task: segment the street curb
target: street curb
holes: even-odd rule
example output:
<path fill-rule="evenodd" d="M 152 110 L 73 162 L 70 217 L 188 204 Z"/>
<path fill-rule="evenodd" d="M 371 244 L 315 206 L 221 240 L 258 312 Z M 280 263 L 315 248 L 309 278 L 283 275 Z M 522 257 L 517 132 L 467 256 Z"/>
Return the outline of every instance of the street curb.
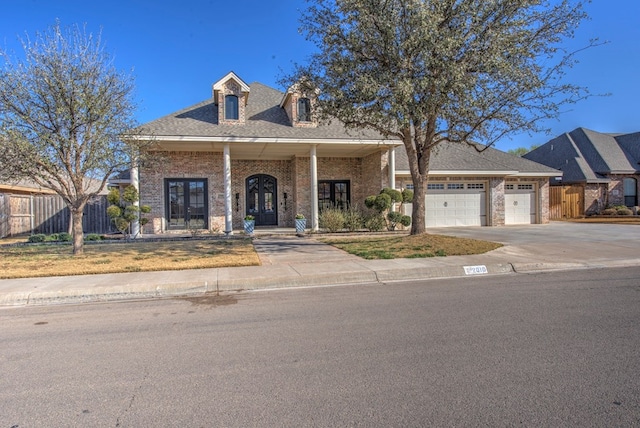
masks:
<path fill-rule="evenodd" d="M 440 279 L 466 277 L 474 275 L 473 270 L 467 271 L 470 266 L 454 265 L 387 269 L 381 268 L 375 270 L 348 265 L 341 271 L 306 274 L 300 272 L 293 266 L 281 265 L 271 271 L 268 277 L 257 275 L 254 267 L 228 269 L 215 269 L 206 279 L 160 284 L 144 284 L 135 280 L 112 286 L 98 285 L 55 291 L 19 291 L 0 294 L 0 306 L 16 307 L 21 306 L 39 306 L 59 304 L 72 304 L 159 298 L 198 295 L 215 292 L 237 292 L 247 290 L 308 287 L 334 285 L 379 284 L 425 279 Z M 475 275 L 527 274 L 552 271 L 640 266 L 640 258 L 635 259 L 607 260 L 591 263 L 570 263 L 526 262 L 484 264 L 473 268 L 482 268 Z"/>
<path fill-rule="evenodd" d="M 196 295 L 214 292 L 236 292 L 246 290 L 307 287 L 335 285 L 371 284 L 423 279 L 434 279 L 467 276 L 463 266 L 444 266 L 410 269 L 394 269 L 380 270 L 360 269 L 318 274 L 305 274 L 298 272 L 290 266 L 283 266 L 280 273 L 267 277 L 244 276 L 225 271 L 218 270 L 209 280 L 155 285 L 144 285 L 133 283 L 114 286 L 88 286 L 82 289 L 73 289 L 54 291 L 13 292 L 0 294 L 0 306 L 34 306 L 115 301 Z M 504 274 L 515 272 L 510 264 L 494 264 L 486 266 L 488 274 Z M 245 275 L 252 273 L 248 270 Z"/>

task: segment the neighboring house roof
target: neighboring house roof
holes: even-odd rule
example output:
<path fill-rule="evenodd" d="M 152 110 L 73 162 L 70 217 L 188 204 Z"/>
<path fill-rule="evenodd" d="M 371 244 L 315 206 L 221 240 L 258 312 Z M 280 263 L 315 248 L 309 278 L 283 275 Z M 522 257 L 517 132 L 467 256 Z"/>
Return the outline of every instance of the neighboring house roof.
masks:
<path fill-rule="evenodd" d="M 550 177 L 562 174 L 558 170 L 496 149 L 478 144 L 476 146 L 480 151 L 466 143 L 454 143 L 443 140 L 434 150 L 431 155 L 429 173 L 431 175 L 474 175 L 517 176 L 538 176 Z M 402 146 L 395 149 L 396 157 L 396 173 L 401 174 L 409 174 L 409 164 L 405 148 Z"/>
<path fill-rule="evenodd" d="M 27 179 L 21 180 L 4 182 L 0 182 L 0 192 L 16 193 L 27 194 L 56 194 L 53 190 L 42 187 L 32 181 Z"/>
<path fill-rule="evenodd" d="M 108 185 L 129 184 L 131 183 L 131 177 L 130 170 L 124 170 L 116 173 L 108 179 Z"/>
<path fill-rule="evenodd" d="M 42 187 L 31 180 L 27 179 L 21 179 L 23 180 L 14 181 L 0 182 L 0 192 L 30 194 L 56 194 L 56 192 L 50 189 Z M 85 182 L 86 191 L 97 191 L 101 183 L 99 180 L 88 178 Z M 105 194 L 108 192 L 104 188 L 97 194 Z"/>
<path fill-rule="evenodd" d="M 640 133 L 626 134 L 605 134 L 582 128 L 578 128 L 568 133 L 562 134 L 523 156 L 525 158 L 563 171 L 563 183 L 589 183 L 608 182 L 610 174 L 635 174 L 640 173 Z"/>

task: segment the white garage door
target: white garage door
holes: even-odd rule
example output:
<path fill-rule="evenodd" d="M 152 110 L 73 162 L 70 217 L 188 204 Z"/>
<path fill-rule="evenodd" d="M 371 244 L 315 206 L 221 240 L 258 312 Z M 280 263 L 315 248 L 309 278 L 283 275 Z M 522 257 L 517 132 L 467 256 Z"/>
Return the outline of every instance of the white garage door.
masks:
<path fill-rule="evenodd" d="M 484 183 L 429 183 L 427 186 L 426 204 L 426 226 L 436 227 L 457 226 L 484 226 L 487 224 L 486 209 L 486 191 Z"/>
<path fill-rule="evenodd" d="M 534 184 L 507 184 L 505 187 L 505 224 L 536 224 L 536 193 Z"/>

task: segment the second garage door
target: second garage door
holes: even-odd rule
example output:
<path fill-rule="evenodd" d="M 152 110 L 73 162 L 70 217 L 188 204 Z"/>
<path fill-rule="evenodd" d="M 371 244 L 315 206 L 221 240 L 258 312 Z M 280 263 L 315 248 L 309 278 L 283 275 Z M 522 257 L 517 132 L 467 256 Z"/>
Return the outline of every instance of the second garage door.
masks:
<path fill-rule="evenodd" d="M 505 187 L 505 224 L 536 224 L 536 193 L 534 184 L 507 184 Z"/>
<path fill-rule="evenodd" d="M 487 222 L 486 209 L 486 194 L 485 183 L 429 183 L 427 186 L 427 192 L 425 204 L 426 208 L 426 227 L 463 226 L 486 226 Z"/>

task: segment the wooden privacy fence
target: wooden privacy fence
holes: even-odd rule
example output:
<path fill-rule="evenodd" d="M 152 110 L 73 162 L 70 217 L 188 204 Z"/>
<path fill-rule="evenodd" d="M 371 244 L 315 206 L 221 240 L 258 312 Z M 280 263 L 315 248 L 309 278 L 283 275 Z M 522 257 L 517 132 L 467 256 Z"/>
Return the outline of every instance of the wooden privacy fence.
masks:
<path fill-rule="evenodd" d="M 68 232 L 70 224 L 70 212 L 61 197 L 56 195 L 28 195 L 0 194 L 0 238 L 17 235 L 42 233 L 47 234 Z M 85 207 L 83 219 L 84 233 L 109 233 L 114 231 L 111 222 L 106 213 L 108 204 L 106 196 L 98 196 Z"/>
<path fill-rule="evenodd" d="M 562 186 L 550 186 L 549 191 L 549 197 L 550 219 L 552 220 L 583 217 L 585 213 L 584 206 L 584 186 L 580 185 L 564 185 Z"/>

